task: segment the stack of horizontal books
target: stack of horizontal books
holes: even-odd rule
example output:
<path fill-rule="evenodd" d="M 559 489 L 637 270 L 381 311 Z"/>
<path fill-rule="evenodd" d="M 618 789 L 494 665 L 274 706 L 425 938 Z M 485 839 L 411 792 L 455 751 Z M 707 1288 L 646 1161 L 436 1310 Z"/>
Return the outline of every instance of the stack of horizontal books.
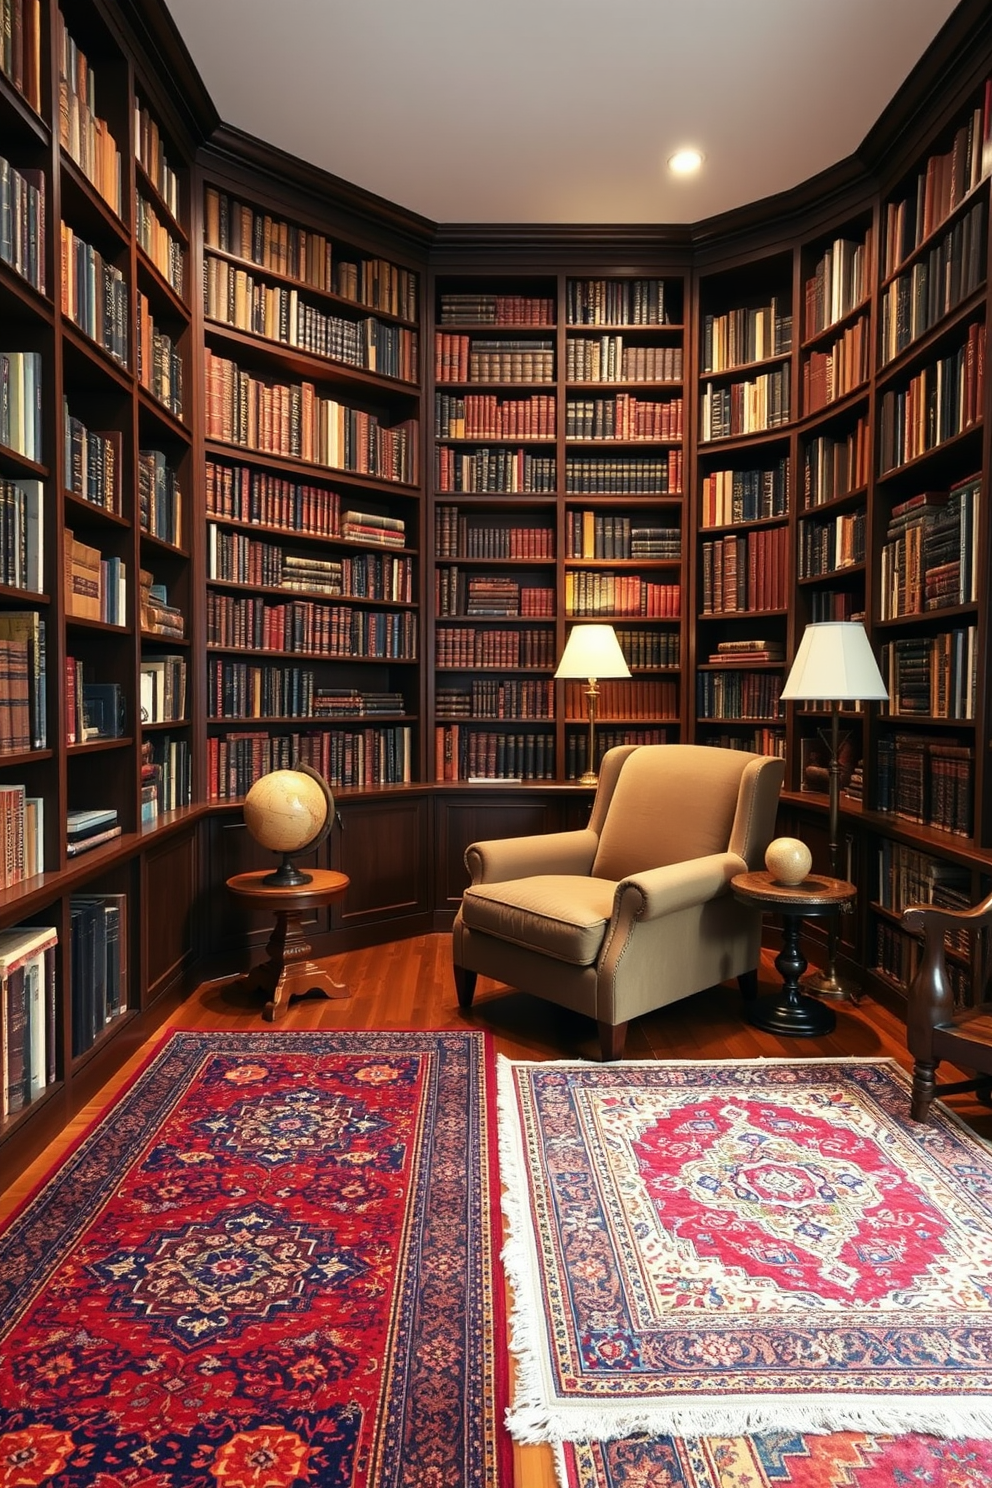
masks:
<path fill-rule="evenodd" d="M 92 849 L 121 835 L 121 827 L 119 823 L 117 810 L 112 808 L 85 810 L 70 810 L 67 814 L 67 853 L 71 857 Z"/>

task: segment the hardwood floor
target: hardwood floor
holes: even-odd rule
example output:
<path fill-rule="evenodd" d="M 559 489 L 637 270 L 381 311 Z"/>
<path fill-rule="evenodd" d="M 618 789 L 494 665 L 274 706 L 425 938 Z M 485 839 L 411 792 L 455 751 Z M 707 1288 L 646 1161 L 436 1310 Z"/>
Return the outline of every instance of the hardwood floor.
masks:
<path fill-rule="evenodd" d="M 593 1022 L 480 977 L 474 1006 L 468 1014 L 457 1008 L 450 966 L 450 935 L 435 934 L 389 943 L 331 958 L 325 963 L 333 976 L 352 990 L 348 1000 L 295 1002 L 282 1026 L 363 1029 L 476 1027 L 490 1031 L 499 1052 L 521 1059 L 598 1059 L 598 1039 Z M 631 1024 L 625 1053 L 628 1058 L 744 1059 L 757 1057 L 802 1058 L 853 1055 L 896 1059 L 908 1066 L 902 1026 L 893 1013 L 867 997 L 858 1005 L 837 1005 L 837 1028 L 829 1037 L 794 1040 L 763 1033 L 744 1024 L 737 986 L 726 986 L 697 995 Z M 243 997 L 232 984 L 203 983 L 166 1021 L 163 1027 L 267 1029 L 260 1015 L 261 999 Z M 150 1039 L 53 1144 L 0 1196 L 0 1220 L 4 1219 L 57 1163 L 64 1152 L 102 1111 L 145 1059 L 160 1034 Z M 514 1447 L 514 1488 L 555 1488 L 551 1454 L 547 1448 Z M 982 1136 L 992 1139 L 992 1113 L 965 1097 L 955 1100 L 954 1109 Z M 759 971 L 763 990 L 773 990 L 778 981 L 768 952 Z"/>

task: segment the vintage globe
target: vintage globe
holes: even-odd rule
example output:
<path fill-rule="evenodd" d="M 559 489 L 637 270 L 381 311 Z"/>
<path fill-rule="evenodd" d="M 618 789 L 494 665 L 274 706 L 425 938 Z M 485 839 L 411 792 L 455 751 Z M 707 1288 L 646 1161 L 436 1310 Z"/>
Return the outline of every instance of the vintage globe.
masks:
<path fill-rule="evenodd" d="M 249 790 L 243 806 L 245 824 L 255 840 L 270 851 L 286 854 L 300 853 L 322 833 L 328 819 L 328 798 L 321 782 L 314 775 L 297 770 L 277 770 L 259 778 Z"/>

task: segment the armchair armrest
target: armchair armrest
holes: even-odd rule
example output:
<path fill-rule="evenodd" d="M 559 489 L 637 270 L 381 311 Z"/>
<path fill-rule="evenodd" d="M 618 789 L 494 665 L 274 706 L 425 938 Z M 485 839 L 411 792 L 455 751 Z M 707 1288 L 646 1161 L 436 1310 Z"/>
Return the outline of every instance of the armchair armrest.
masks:
<path fill-rule="evenodd" d="M 728 852 L 708 855 L 703 857 L 644 871 L 626 878 L 617 885 L 614 907 L 615 919 L 623 898 L 632 890 L 640 895 L 643 904 L 637 918 L 642 922 L 659 918 L 717 897 L 726 892 L 734 875 L 748 871 L 746 861 L 736 853 Z"/>
<path fill-rule="evenodd" d="M 574 831 L 485 841 L 470 844 L 465 853 L 465 863 L 473 884 L 502 882 L 538 875 L 589 875 L 598 845 L 598 834 L 588 829 Z"/>

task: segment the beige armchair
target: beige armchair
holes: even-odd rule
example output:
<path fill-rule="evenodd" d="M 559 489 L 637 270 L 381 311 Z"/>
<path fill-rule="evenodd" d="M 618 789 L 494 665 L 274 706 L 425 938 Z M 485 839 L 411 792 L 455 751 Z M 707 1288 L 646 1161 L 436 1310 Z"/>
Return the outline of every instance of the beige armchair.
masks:
<path fill-rule="evenodd" d="M 785 766 L 779 759 L 733 750 L 687 745 L 618 747 L 604 756 L 588 829 L 569 832 L 475 843 L 465 852 L 470 878 L 453 929 L 454 974 L 460 1006 L 471 1006 L 479 972 L 596 1019 L 604 1061 L 622 1057 L 628 1020 L 736 976 L 746 998 L 756 995 L 761 913 L 736 901 L 728 886 L 735 874 L 763 867 L 763 854 L 773 834 Z"/>

